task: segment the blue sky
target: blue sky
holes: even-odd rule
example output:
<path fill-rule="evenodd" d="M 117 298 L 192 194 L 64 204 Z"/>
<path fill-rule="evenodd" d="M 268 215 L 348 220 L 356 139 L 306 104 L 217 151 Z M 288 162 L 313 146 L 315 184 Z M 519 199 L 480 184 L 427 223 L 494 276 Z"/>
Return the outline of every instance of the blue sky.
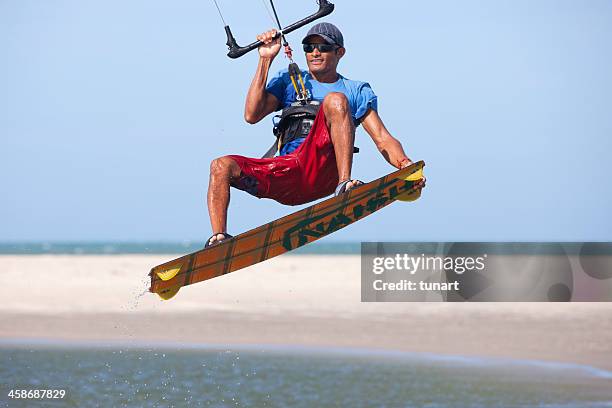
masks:
<path fill-rule="evenodd" d="M 375 2 L 336 0 L 336 11 L 325 20 L 337 24 L 344 33 L 347 50 L 339 71 L 349 78 L 368 81 L 379 97 L 379 114 L 413 160 L 425 159 L 428 185 L 418 203 L 397 203 L 331 237 L 327 240 L 468 241 L 612 240 L 612 163 L 612 1 L 387 1 Z M 252 126 L 242 120 L 244 98 L 258 59 L 255 52 L 237 60 L 227 59 L 223 26 L 212 1 L 54 1 L 0 0 L 0 175 L 0 240 L 202 240 L 210 235 L 205 199 L 210 160 L 229 153 L 260 156 L 272 141 L 270 118 Z M 236 234 L 301 208 L 287 207 L 234 190 L 230 207 L 229 232 Z M 218 0 L 226 18 L 241 45 L 272 25 L 261 2 Z M 365 131 L 358 129 L 354 176 L 370 181 L 393 170 L 380 156 Z M 315 0 L 277 0 L 276 7 L 285 25 L 316 10 Z M 297 50 L 306 27 L 288 37 Z M 272 70 L 282 69 L 288 62 L 279 55 Z M 297 51 L 297 62 L 305 67 L 303 54 Z"/>

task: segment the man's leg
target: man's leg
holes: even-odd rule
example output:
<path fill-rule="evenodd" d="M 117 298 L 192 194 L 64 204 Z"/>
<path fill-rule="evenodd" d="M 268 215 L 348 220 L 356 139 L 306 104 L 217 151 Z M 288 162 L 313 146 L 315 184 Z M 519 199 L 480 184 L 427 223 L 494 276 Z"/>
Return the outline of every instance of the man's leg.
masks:
<path fill-rule="evenodd" d="M 343 93 L 333 92 L 327 95 L 324 99 L 322 107 L 324 111 L 328 127 L 334 148 L 339 178 L 339 182 L 350 180 L 353 156 L 355 133 L 355 127 L 352 118 L 349 103 L 346 97 Z M 345 188 L 349 189 L 355 185 L 350 181 Z"/>
<path fill-rule="evenodd" d="M 211 244 L 218 240 L 224 239 L 222 233 L 227 232 L 227 211 L 230 199 L 230 186 L 231 180 L 240 177 L 241 170 L 237 163 L 229 157 L 221 157 L 211 161 L 209 184 L 207 196 L 207 202 L 209 214 L 213 235 L 210 241 Z"/>

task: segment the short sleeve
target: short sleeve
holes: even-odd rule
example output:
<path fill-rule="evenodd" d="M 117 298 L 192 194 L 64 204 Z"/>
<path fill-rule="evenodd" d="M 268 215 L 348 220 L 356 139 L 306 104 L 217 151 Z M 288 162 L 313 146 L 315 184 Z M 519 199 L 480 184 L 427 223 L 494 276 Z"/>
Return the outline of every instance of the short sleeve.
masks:
<path fill-rule="evenodd" d="M 279 108 L 278 106 L 277 111 L 285 105 L 286 95 L 286 86 L 287 88 L 286 75 L 287 71 L 286 70 L 280 71 L 273 77 L 269 81 L 266 87 L 266 91 L 272 94 L 277 98 L 279 102 Z"/>
<path fill-rule="evenodd" d="M 378 110 L 377 97 L 368 83 L 363 83 L 359 86 L 356 98 L 356 107 L 355 116 L 356 120 L 360 122 L 363 117 L 369 109 Z"/>

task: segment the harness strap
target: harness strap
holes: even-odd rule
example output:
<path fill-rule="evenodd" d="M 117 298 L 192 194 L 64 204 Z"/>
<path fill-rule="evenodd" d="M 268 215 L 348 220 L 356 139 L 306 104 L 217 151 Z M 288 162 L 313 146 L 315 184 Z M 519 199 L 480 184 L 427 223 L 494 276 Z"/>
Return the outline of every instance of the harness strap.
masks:
<path fill-rule="evenodd" d="M 275 141 L 272 145 L 266 152 L 262 157 L 263 158 L 269 158 L 274 157 L 274 156 L 279 149 L 280 151 L 279 142 L 279 137 L 277 137 Z"/>

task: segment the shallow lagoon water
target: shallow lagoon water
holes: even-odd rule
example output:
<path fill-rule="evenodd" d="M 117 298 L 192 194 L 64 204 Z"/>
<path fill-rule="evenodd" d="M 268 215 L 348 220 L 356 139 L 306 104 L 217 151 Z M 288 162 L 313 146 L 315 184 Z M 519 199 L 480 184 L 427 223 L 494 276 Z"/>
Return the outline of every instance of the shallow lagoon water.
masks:
<path fill-rule="evenodd" d="M 138 407 L 142 406 L 267 407 L 309 407 L 332 406 L 365 407 L 612 407 L 612 373 L 586 366 L 530 361 L 494 359 L 364 350 L 253 346 L 223 349 L 212 346 L 157 346 L 153 348 L 38 344 L 32 347 L 4 344 L 0 349 L 0 374 L 2 389 L 2 403 L 8 406 L 63 406 Z M 62 400 L 29 401 L 8 400 L 7 395 L 10 388 L 29 389 L 65 389 L 68 395 Z"/>

